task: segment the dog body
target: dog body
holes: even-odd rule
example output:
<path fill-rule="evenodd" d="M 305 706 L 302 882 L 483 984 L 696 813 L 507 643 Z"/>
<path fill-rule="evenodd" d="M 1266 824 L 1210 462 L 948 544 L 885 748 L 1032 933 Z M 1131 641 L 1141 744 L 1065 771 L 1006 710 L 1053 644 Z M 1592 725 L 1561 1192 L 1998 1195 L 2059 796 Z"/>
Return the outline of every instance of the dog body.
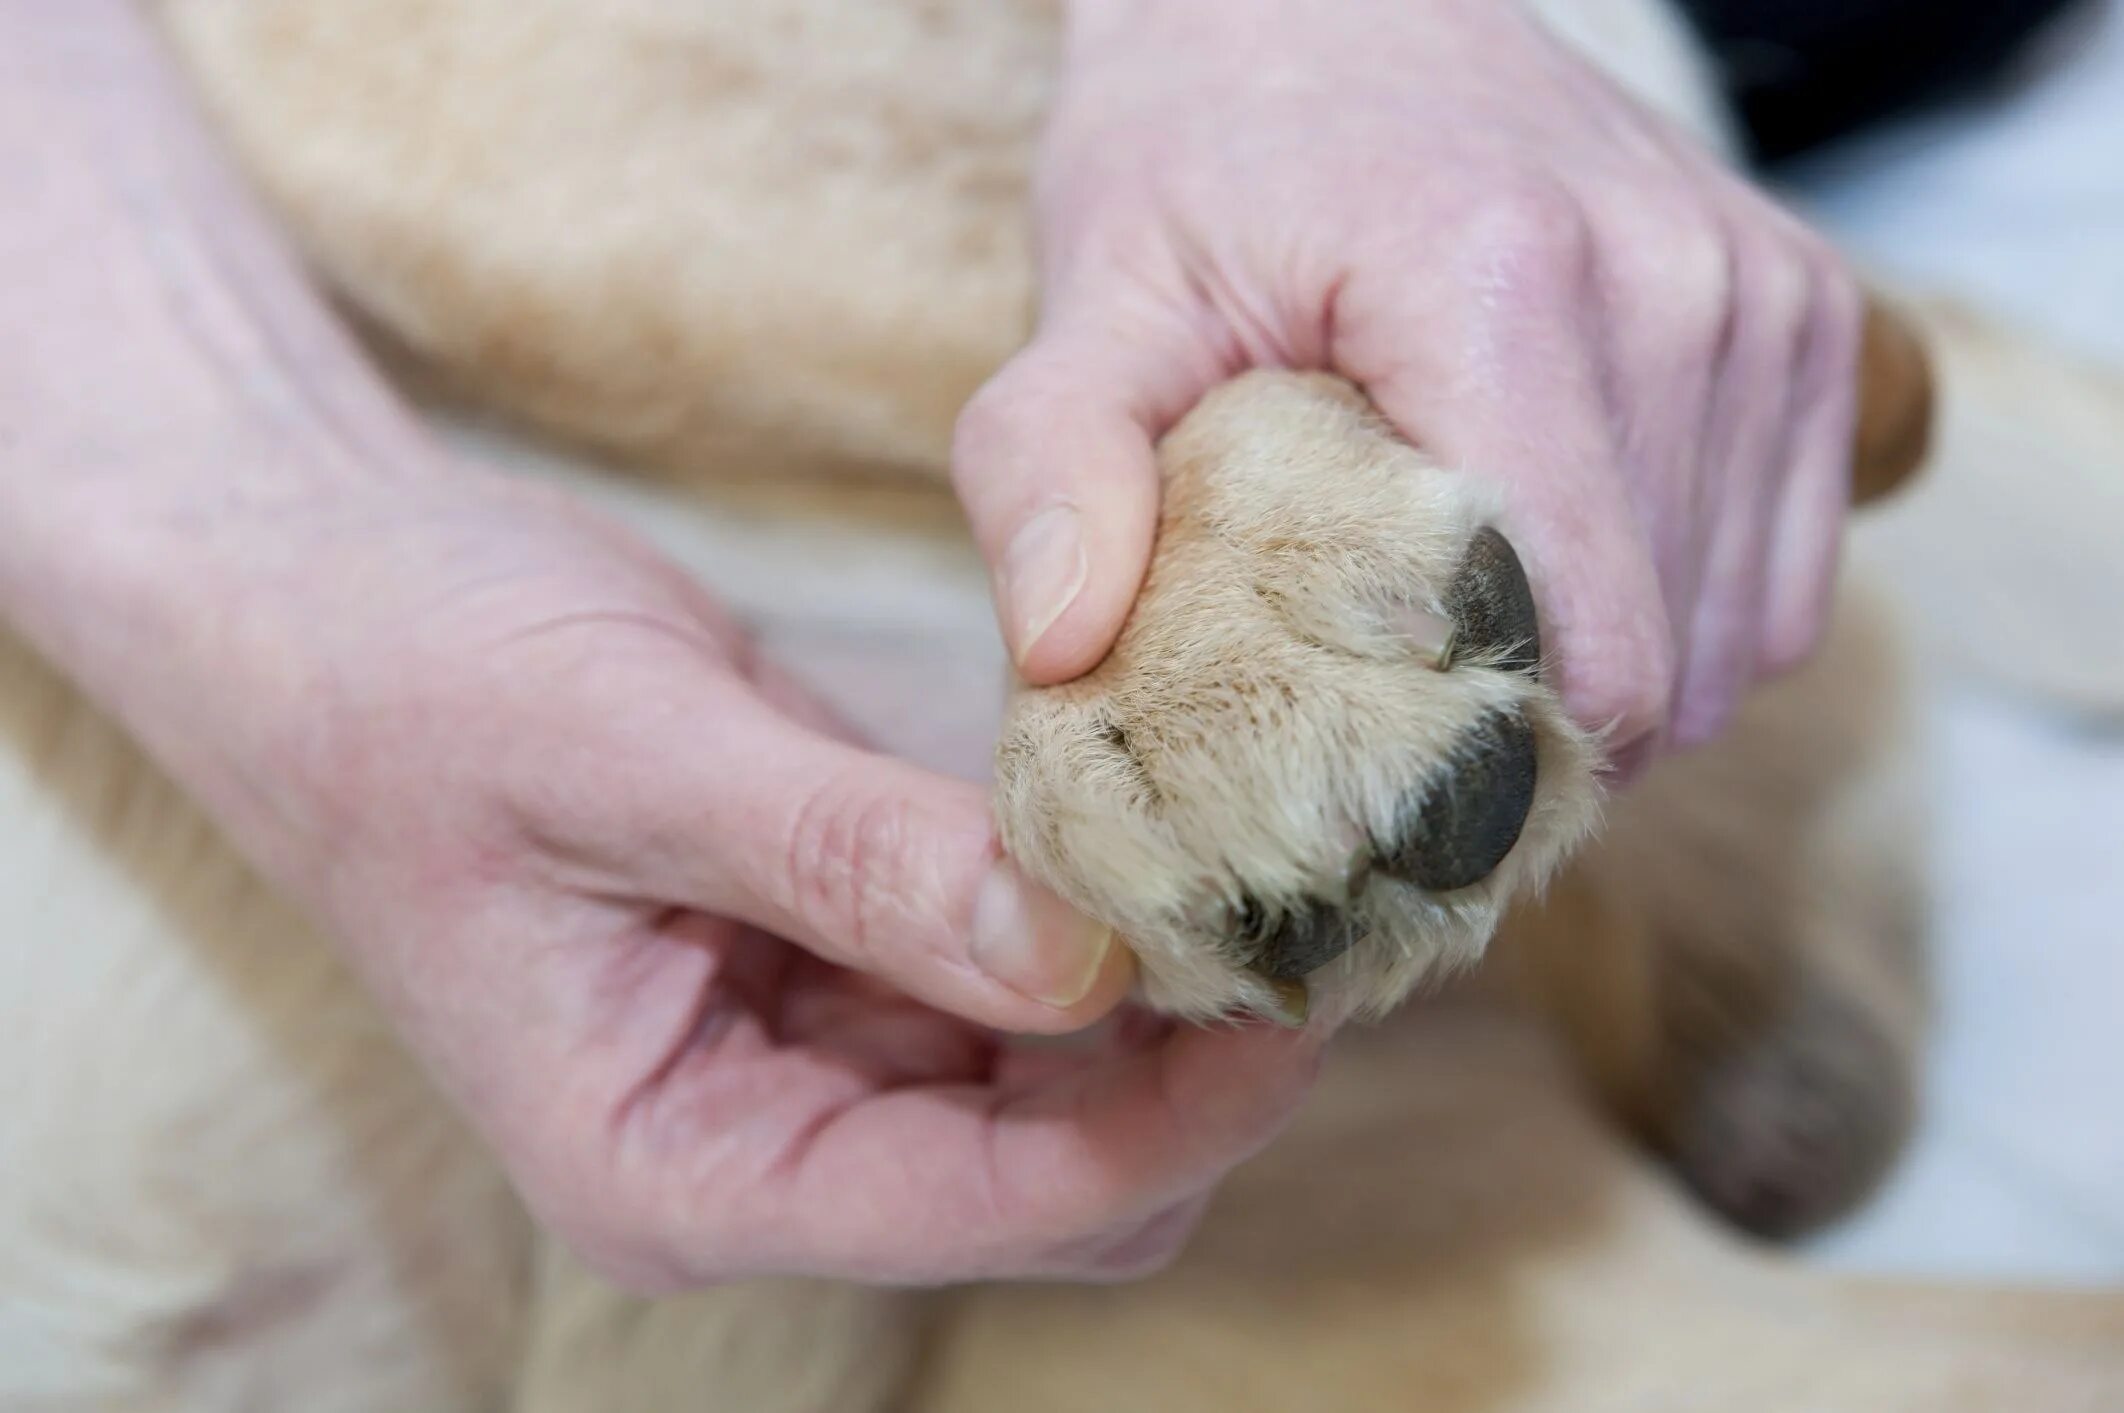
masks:
<path fill-rule="evenodd" d="M 1854 1289 L 1784 1265 L 1710 1223 L 1638 1150 L 1648 1142 L 1714 1207 L 1766 1231 L 1797 1227 L 1848 1205 L 1881 1172 L 1906 1124 L 1923 1013 L 1916 791 L 1895 635 L 1877 607 L 1851 594 L 1824 659 L 1752 703 L 1728 742 L 1658 770 L 1535 902 L 1507 914 L 1480 971 L 1454 994 L 1343 1042 L 1296 1131 L 1236 1177 L 1176 1269 L 1123 1291 L 988 1287 L 938 1296 L 768 1281 L 652 1303 L 609 1291 L 538 1233 L 322 941 L 266 891 L 118 732 L 15 643 L 0 644 L 0 965 L 18 984 L 0 1004 L 0 1067 L 17 1085 L 0 1121 L 0 1407 L 88 1409 L 930 1410 L 1291 1407 L 1918 1409 L 2089 1406 L 2124 1396 L 2124 1308 L 2104 1300 Z M 949 769 L 980 770 L 1003 698 L 983 575 L 937 493 L 955 411 L 1026 333 L 1034 295 L 1025 210 L 1030 146 L 1053 74 L 1055 16 L 1035 0 L 726 0 L 681 7 L 650 0 L 163 0 L 162 18 L 209 105 L 329 282 L 437 400 L 443 430 L 532 474 L 555 474 L 658 538 L 748 618 L 763 642 L 885 744 Z M 1245 470 L 1282 436 L 1349 463 L 1395 457 L 1428 501 L 1354 509 L 1336 554 L 1380 556 L 1442 596 L 1483 516 L 1478 494 L 1368 429 L 1345 388 L 1281 376 L 1217 394 L 1165 446 L 1169 520 L 1132 632 L 1178 636 L 1224 610 L 1202 590 L 1233 565 L 1199 563 L 1207 518 L 1290 517 L 1296 492 Z M 1108 877 L 1043 826 L 1087 720 L 1171 727 L 1215 668 L 1153 678 L 1168 651 L 1124 653 L 1073 696 L 1021 698 L 1005 729 L 1005 825 L 1050 874 L 1135 901 L 1171 870 Z M 1532 722 L 1546 783 L 1514 858 L 1536 873 L 1584 834 L 1596 801 L 1583 747 L 1531 681 L 1504 671 L 1425 686 L 1424 729 L 1464 731 L 1504 707 Z M 1550 4 L 1549 19 L 1652 103 L 1717 142 L 1718 116 L 1678 27 L 1651 3 Z M 1144 767 L 1199 804 L 1204 832 L 1244 807 L 1216 790 L 1260 778 L 1292 792 L 1352 771 L 1400 799 L 1455 749 L 1378 732 L 1364 755 L 1262 753 Z M 1180 1009 L 1265 1000 L 1177 929 L 1145 965 Z M 1522 876 L 1508 872 L 1457 929 L 1425 923 L 1423 977 L 1477 954 Z M 1301 564 L 1270 578 L 1329 632 L 1362 635 L 1353 599 Z M 1408 665 L 1361 660 L 1333 709 L 1389 717 Z M 1232 651 L 1280 661 L 1289 611 L 1241 619 Z M 542 446 L 456 410 L 467 392 L 544 433 Z M 1353 1011 L 1367 986 L 1407 988 L 1349 959 L 1335 984 Z M 1126 800 L 1104 796 L 1082 808 L 1131 828 Z M 1283 838 L 1263 847 L 1280 868 L 1304 851 Z"/>

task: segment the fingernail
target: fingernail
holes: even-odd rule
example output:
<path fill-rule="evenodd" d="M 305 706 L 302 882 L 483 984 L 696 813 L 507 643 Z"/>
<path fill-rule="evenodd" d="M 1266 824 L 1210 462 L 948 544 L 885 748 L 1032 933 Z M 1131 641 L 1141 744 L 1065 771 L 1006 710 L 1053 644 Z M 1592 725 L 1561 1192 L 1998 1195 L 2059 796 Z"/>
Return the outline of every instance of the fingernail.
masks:
<path fill-rule="evenodd" d="M 1021 664 L 1046 632 L 1077 598 L 1089 575 L 1079 513 L 1071 506 L 1056 506 L 1040 512 L 1022 526 L 1008 546 L 1001 565 L 1002 599 L 1008 613 L 1012 652 Z"/>
<path fill-rule="evenodd" d="M 1083 1000 L 1098 981 L 1115 940 L 1112 930 L 1076 912 L 1057 896 L 1025 879 L 1008 861 L 998 861 L 984 881 L 976 900 L 970 954 L 975 965 L 1007 989 L 1047 1005 L 1065 1009 Z"/>

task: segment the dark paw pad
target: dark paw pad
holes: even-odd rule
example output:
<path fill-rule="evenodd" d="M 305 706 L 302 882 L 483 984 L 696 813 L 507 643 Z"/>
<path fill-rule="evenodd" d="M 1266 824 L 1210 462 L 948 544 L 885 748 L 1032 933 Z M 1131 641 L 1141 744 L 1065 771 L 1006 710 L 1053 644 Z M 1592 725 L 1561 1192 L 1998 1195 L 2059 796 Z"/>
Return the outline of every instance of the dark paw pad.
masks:
<path fill-rule="evenodd" d="M 1255 970 L 1272 981 L 1296 982 L 1340 956 L 1358 940 L 1358 926 L 1345 909 L 1321 900 L 1309 900 L 1295 908 L 1273 914 L 1251 897 L 1242 904 L 1239 925 L 1241 945 Z"/>
<path fill-rule="evenodd" d="M 1468 731 L 1454 757 L 1442 766 L 1435 782 L 1403 820 L 1395 838 L 1384 842 L 1378 850 L 1380 868 L 1431 891 L 1450 891 L 1478 884 L 1493 872 L 1517 842 L 1535 797 L 1537 747 L 1534 731 L 1521 716 L 1499 712 L 1488 716 Z"/>

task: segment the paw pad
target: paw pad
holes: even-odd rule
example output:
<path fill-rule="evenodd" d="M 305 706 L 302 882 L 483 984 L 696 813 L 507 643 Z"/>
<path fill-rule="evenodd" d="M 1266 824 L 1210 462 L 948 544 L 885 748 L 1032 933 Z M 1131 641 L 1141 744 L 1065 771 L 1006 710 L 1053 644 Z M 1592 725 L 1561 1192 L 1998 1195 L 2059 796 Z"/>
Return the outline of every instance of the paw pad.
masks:
<path fill-rule="evenodd" d="M 1395 838 L 1380 849 L 1380 867 L 1407 881 L 1437 893 L 1470 888 L 1492 875 L 1518 841 L 1536 795 L 1538 746 L 1531 726 L 1518 714 L 1498 712 L 1482 719 L 1465 733 L 1462 745 L 1447 762 Z"/>
<path fill-rule="evenodd" d="M 1160 444 L 1166 491 L 1157 549 L 1143 591 L 1109 659 L 1077 683 L 1018 694 L 998 752 L 998 816 L 1007 848 L 1031 874 L 1130 941 L 1140 960 L 1146 1000 L 1167 1012 L 1205 1018 L 1240 1010 L 1285 1020 L 1381 1013 L 1426 979 L 1476 959 L 1510 898 L 1541 880 L 1591 826 L 1597 799 L 1591 748 L 1540 680 L 1541 645 L 1533 593 L 1514 547 L 1493 527 L 1483 482 L 1441 469 L 1393 434 L 1344 383 L 1293 374 L 1251 374 L 1212 394 Z"/>

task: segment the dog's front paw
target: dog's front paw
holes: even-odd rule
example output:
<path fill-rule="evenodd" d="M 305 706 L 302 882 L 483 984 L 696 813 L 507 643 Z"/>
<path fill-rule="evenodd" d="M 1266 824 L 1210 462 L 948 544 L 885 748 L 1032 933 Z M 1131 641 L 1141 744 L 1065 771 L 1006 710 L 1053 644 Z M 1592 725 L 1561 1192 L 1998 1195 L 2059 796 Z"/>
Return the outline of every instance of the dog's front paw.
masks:
<path fill-rule="evenodd" d="M 1350 386 L 1327 376 L 1254 373 L 1216 390 L 1162 443 L 1165 501 L 1155 559 L 1132 615 L 1109 659 L 1079 682 L 1017 694 L 998 751 L 998 812 L 1005 845 L 1018 863 L 1081 910 L 1111 925 L 1136 948 L 1150 1004 L 1179 1015 L 1351 1016 L 1381 1013 L 1426 978 L 1476 959 L 1510 897 L 1538 883 L 1589 829 L 1598 803 L 1593 751 L 1540 680 L 1540 646 L 1532 596 L 1516 553 L 1493 526 L 1478 484 L 1440 469 L 1395 436 Z"/>

